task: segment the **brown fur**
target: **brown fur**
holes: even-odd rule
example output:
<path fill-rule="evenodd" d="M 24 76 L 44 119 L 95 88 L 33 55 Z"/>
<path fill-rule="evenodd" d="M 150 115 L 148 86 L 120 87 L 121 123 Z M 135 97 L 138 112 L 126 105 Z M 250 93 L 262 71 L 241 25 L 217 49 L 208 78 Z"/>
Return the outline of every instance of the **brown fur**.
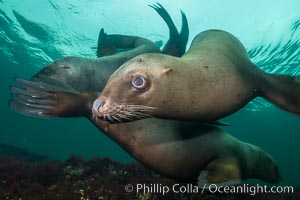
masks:
<path fill-rule="evenodd" d="M 27 81 L 20 79 L 15 80 L 25 88 L 23 89 L 11 88 L 15 92 L 14 99 L 10 104 L 11 108 L 19 112 L 33 116 L 44 117 L 56 117 L 85 116 L 96 126 L 103 132 L 126 150 L 130 154 L 145 165 L 161 174 L 165 176 L 179 181 L 190 182 L 196 182 L 200 175 L 200 182 L 205 183 L 205 182 L 216 183 L 232 181 L 239 181 L 249 178 L 256 178 L 270 182 L 276 182 L 280 178 L 278 169 L 274 161 L 268 154 L 258 147 L 242 142 L 216 127 L 195 122 L 187 122 L 152 118 L 128 123 L 115 124 L 111 124 L 93 117 L 92 110 L 94 106 L 95 94 L 71 92 L 65 89 L 45 84 Z M 207 174 L 202 177 L 202 172 Z"/>
<path fill-rule="evenodd" d="M 119 104 L 126 105 L 136 105 L 149 106 L 157 109 L 149 111 L 141 111 L 141 113 L 161 118 L 183 120 L 211 121 L 219 119 L 235 112 L 244 106 L 251 100 L 257 96 L 261 95 L 285 109 L 294 113 L 300 113 L 300 96 L 299 92 L 300 84 L 292 81 L 297 79 L 280 79 L 281 76 L 268 75 L 252 64 L 243 45 L 233 36 L 225 31 L 215 30 L 209 30 L 201 33 L 197 35 L 188 51 L 180 58 L 153 53 L 145 54 L 136 57 L 122 65 L 110 78 L 103 92 L 99 97 L 103 103 L 95 115 L 103 119 L 103 113 L 114 116 L 116 112 L 115 105 Z M 143 76 L 147 81 L 147 88 L 138 91 L 131 84 L 132 77 L 137 75 Z M 114 113 L 110 113 L 110 109 L 114 109 Z M 283 87 L 279 87 L 280 83 L 284 84 Z M 272 84 L 276 78 L 276 84 Z"/>

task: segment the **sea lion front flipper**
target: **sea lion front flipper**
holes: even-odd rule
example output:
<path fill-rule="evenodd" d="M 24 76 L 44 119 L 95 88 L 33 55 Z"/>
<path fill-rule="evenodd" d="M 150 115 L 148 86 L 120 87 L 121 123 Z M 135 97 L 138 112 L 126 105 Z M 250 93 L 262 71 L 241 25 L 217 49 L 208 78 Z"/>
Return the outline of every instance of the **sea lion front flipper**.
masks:
<path fill-rule="evenodd" d="M 208 124 L 220 126 L 229 126 L 230 124 L 225 122 L 219 121 L 211 121 L 213 122 L 208 122 Z"/>
<path fill-rule="evenodd" d="M 182 27 L 180 35 L 172 19 L 169 14 L 161 4 L 157 3 L 154 5 L 148 5 L 151 7 L 163 18 L 169 28 L 169 37 L 170 37 L 163 49 L 162 53 L 169 55 L 180 57 L 181 56 L 185 53 L 187 41 L 188 41 L 189 31 L 188 23 L 185 15 L 181 10 L 182 20 Z"/>
<path fill-rule="evenodd" d="M 44 83 L 28 81 L 20 78 L 16 78 L 16 82 L 23 86 L 23 89 L 15 87 L 10 87 L 13 94 L 13 98 L 9 103 L 10 108 L 15 111 L 22 114 L 42 118 L 65 117 L 73 117 L 84 116 L 89 110 L 87 103 L 87 98 L 89 98 L 89 94 L 79 93 L 54 86 Z"/>
<path fill-rule="evenodd" d="M 99 33 L 97 47 L 97 57 L 100 57 L 112 55 L 116 53 L 117 53 L 117 49 L 114 43 L 113 38 L 109 36 L 105 33 L 103 28 L 102 27 Z"/>
<path fill-rule="evenodd" d="M 223 159 L 219 159 L 215 160 L 208 164 L 206 168 L 207 172 L 205 179 L 208 183 L 216 183 L 220 184 L 229 183 L 238 183 L 242 181 L 241 173 L 240 168 L 238 162 L 235 158 L 225 158 Z"/>
<path fill-rule="evenodd" d="M 214 183 L 208 182 L 208 180 L 206 178 L 209 172 L 207 170 L 203 170 L 198 177 L 198 181 L 197 184 L 199 188 L 210 189 L 208 188 L 212 185 L 210 184 L 214 184 L 214 186 L 218 187 L 223 186 L 236 185 L 240 185 L 242 182 L 242 180 L 230 180 L 222 182 Z"/>

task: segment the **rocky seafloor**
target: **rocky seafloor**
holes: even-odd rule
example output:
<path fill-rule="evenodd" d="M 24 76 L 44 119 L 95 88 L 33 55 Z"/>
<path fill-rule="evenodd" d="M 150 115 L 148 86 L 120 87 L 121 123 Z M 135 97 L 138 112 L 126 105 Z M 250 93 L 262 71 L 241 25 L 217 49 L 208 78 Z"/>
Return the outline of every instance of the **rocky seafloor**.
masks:
<path fill-rule="evenodd" d="M 99 200 L 130 200 L 175 199 L 201 199 L 205 200 L 226 199 L 241 199 L 245 200 L 250 199 L 273 199 L 271 200 L 291 199 L 300 200 L 300 194 L 299 189 L 292 194 L 259 194 L 255 195 L 245 194 L 225 194 L 215 193 L 213 194 L 208 191 L 191 192 L 177 193 L 170 191 L 163 195 L 161 191 L 155 191 L 155 185 L 157 190 L 164 188 L 172 188 L 176 182 L 172 180 L 164 178 L 160 176 L 138 163 L 130 163 L 122 164 L 107 158 L 93 158 L 89 160 L 85 160 L 77 156 L 71 156 L 68 160 L 61 162 L 45 157 L 32 154 L 13 148 L 0 146 L 0 200 Z M 148 187 L 149 191 L 144 193 L 143 190 L 137 193 L 135 188 L 139 184 L 143 184 L 154 187 Z M 185 189 L 187 184 L 182 184 Z M 127 193 L 126 190 L 134 190 Z M 132 187 L 127 187 L 130 183 Z M 178 185 L 177 189 L 181 188 Z M 149 189 L 152 188 L 152 193 Z"/>

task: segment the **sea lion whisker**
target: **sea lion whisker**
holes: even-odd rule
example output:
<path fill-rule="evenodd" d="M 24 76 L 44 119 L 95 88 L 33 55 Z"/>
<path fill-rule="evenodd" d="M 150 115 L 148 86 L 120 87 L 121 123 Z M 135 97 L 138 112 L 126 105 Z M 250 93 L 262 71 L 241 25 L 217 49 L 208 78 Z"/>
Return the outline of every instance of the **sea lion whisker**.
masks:
<path fill-rule="evenodd" d="M 113 119 L 121 123 L 122 123 L 122 120 L 120 119 L 116 116 L 111 116 Z"/>
<path fill-rule="evenodd" d="M 129 112 L 129 114 L 127 115 L 134 117 L 132 118 L 143 119 L 148 117 L 144 117 L 146 116 L 142 113 L 140 112 Z"/>
<path fill-rule="evenodd" d="M 131 117 L 123 114 L 118 114 L 122 120 L 123 119 L 124 119 L 128 121 L 132 121 L 135 119 Z"/>
<path fill-rule="evenodd" d="M 153 111 L 153 109 L 130 109 L 130 112 L 149 112 Z"/>
<path fill-rule="evenodd" d="M 150 112 L 154 110 L 152 109 L 142 109 L 138 110 L 138 112 Z"/>
<path fill-rule="evenodd" d="M 122 111 L 122 115 L 123 114 L 127 116 L 134 116 L 134 112 L 128 111 Z"/>
<path fill-rule="evenodd" d="M 135 118 L 141 119 L 150 118 L 153 116 L 146 114 L 139 110 L 138 111 L 128 110 L 124 111 L 126 110 L 119 111 L 121 112 L 121 113 L 127 116 L 130 116 L 134 118 L 130 120 L 133 120 Z"/>
<path fill-rule="evenodd" d="M 142 118 L 141 117 L 137 115 L 137 112 L 125 111 L 119 111 L 122 113 L 123 117 L 122 118 L 126 118 L 124 117 L 125 115 L 127 120 L 132 121 L 137 118 L 138 119 L 144 119 Z"/>
<path fill-rule="evenodd" d="M 154 110 L 158 108 L 154 107 L 141 105 L 128 105 L 127 107 L 131 109 L 147 110 Z"/>
<path fill-rule="evenodd" d="M 114 120 L 108 113 L 107 116 L 110 122 L 114 122 Z"/>
<path fill-rule="evenodd" d="M 130 114 L 135 117 L 141 119 L 150 118 L 153 117 L 149 115 L 141 112 L 131 112 Z"/>
<path fill-rule="evenodd" d="M 147 113 L 153 111 L 151 110 L 137 109 L 128 109 L 127 111 L 131 113 Z"/>
<path fill-rule="evenodd" d="M 127 107 L 151 107 L 149 106 L 140 105 L 136 104 L 133 104 L 131 105 L 127 105 Z"/>
<path fill-rule="evenodd" d="M 144 117 L 148 118 L 152 118 L 152 116 L 141 112 L 137 112 L 136 114 L 137 114 Z"/>
<path fill-rule="evenodd" d="M 104 117 L 105 115 L 105 120 L 111 122 L 111 119 L 109 114 L 105 114 Z"/>
<path fill-rule="evenodd" d="M 98 117 L 97 116 L 93 114 L 92 116 L 92 120 L 98 122 Z"/>
<path fill-rule="evenodd" d="M 122 119 L 131 120 L 125 116 L 127 115 L 119 114 L 115 114 L 121 119 Z"/>
<path fill-rule="evenodd" d="M 145 119 L 145 117 L 139 115 L 135 115 L 134 118 L 137 119 Z"/>

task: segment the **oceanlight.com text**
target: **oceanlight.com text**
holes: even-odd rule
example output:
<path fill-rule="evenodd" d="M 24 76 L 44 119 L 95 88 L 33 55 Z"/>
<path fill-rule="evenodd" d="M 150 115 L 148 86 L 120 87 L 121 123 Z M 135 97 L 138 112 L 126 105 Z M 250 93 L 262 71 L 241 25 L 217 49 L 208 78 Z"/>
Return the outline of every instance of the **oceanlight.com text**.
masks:
<path fill-rule="evenodd" d="M 189 184 L 183 185 L 179 184 L 175 184 L 170 186 L 161 184 L 151 184 L 137 184 L 136 185 L 128 184 L 124 188 L 126 192 L 147 193 L 156 194 L 160 194 L 164 195 L 168 193 L 188 193 L 201 194 L 205 192 L 213 193 L 226 194 L 247 194 L 251 195 L 262 194 L 290 194 L 294 192 L 293 186 L 276 186 L 258 185 L 260 184 L 252 185 L 247 184 L 237 185 L 229 185 L 225 186 L 214 184 L 206 184 L 202 187 L 198 187 L 197 185 Z"/>

